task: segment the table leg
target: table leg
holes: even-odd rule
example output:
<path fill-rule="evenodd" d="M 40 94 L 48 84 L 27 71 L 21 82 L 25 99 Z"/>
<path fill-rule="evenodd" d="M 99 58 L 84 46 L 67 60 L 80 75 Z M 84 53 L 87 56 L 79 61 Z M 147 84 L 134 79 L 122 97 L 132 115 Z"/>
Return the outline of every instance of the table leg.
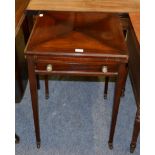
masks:
<path fill-rule="evenodd" d="M 124 97 L 125 95 L 125 90 L 126 84 L 128 73 L 128 64 L 127 66 L 127 73 L 125 77 L 125 79 L 124 86 L 122 90 L 122 95 L 120 96 Z"/>
<path fill-rule="evenodd" d="M 39 115 L 38 110 L 39 112 L 38 107 L 39 109 L 38 104 L 38 99 L 37 86 L 37 82 L 35 72 L 35 70 L 32 58 L 31 57 L 27 57 L 28 63 L 28 67 L 29 79 L 30 89 L 31 97 L 32 107 L 34 122 L 35 130 L 36 138 L 37 148 L 40 148 L 40 135 L 39 120 Z"/>
<path fill-rule="evenodd" d="M 106 76 L 105 78 L 105 82 L 104 95 L 104 99 L 108 99 L 107 98 L 108 87 L 109 77 Z"/>
<path fill-rule="evenodd" d="M 133 153 L 136 147 L 137 140 L 139 135 L 140 129 L 140 110 L 138 107 L 136 114 L 134 125 L 133 133 L 131 142 L 130 147 L 130 152 Z"/>
<path fill-rule="evenodd" d="M 39 75 L 36 75 L 37 83 L 37 88 L 39 91 L 40 87 L 40 82 Z"/>
<path fill-rule="evenodd" d="M 16 91 L 20 93 L 21 94 L 15 96 L 19 96 L 15 98 L 20 98 L 20 100 L 21 100 L 24 93 L 24 87 L 22 81 L 22 77 L 21 73 L 22 75 L 21 68 L 21 67 L 19 63 L 19 59 L 16 48 L 15 46 L 15 76 L 18 88 L 15 89 L 19 89 Z"/>
<path fill-rule="evenodd" d="M 112 149 L 113 147 L 113 140 L 115 129 L 117 118 L 119 108 L 121 93 L 122 95 L 122 90 L 125 84 L 126 79 L 126 75 L 128 72 L 126 64 L 121 64 L 119 68 L 118 75 L 116 83 L 115 90 L 114 101 L 112 114 L 111 127 L 110 131 L 109 140 L 108 145 L 109 143 L 109 148 Z"/>
<path fill-rule="evenodd" d="M 49 93 L 48 80 L 48 75 L 45 75 L 45 98 L 48 99 L 49 97 Z"/>

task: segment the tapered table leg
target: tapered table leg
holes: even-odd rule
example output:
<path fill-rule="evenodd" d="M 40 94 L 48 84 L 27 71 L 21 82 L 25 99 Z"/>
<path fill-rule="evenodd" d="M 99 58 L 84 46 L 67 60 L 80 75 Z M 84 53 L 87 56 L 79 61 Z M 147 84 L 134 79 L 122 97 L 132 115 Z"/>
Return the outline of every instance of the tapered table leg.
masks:
<path fill-rule="evenodd" d="M 40 89 L 40 86 L 39 75 L 36 75 L 37 83 L 37 89 Z"/>
<path fill-rule="evenodd" d="M 104 95 L 104 99 L 108 99 L 107 98 L 108 87 L 109 77 L 106 76 L 105 78 L 105 82 Z"/>
<path fill-rule="evenodd" d="M 113 140 L 115 129 L 117 118 L 119 108 L 121 93 L 122 95 L 122 88 L 124 87 L 126 79 L 126 74 L 128 73 L 127 68 L 125 64 L 121 64 L 119 68 L 118 75 L 115 87 L 115 90 L 114 101 L 112 115 L 111 126 L 109 138 L 109 143 L 108 141 L 109 147 L 111 150 L 113 147 Z"/>
<path fill-rule="evenodd" d="M 48 77 L 49 76 L 45 75 L 45 98 L 48 99 L 49 97 L 49 92 L 48 81 Z"/>
<path fill-rule="evenodd" d="M 37 82 L 35 72 L 35 70 L 32 58 L 31 57 L 27 57 L 28 62 L 28 66 L 29 80 L 30 88 L 31 98 L 32 106 L 33 114 L 34 122 L 35 130 L 36 138 L 37 148 L 40 148 L 40 135 L 39 120 L 39 115 L 38 110 L 39 112 L 38 107 L 39 109 L 38 104 L 38 99 L 37 86 Z"/>
<path fill-rule="evenodd" d="M 139 135 L 140 129 L 140 110 L 138 107 L 136 114 L 134 125 L 132 138 L 130 146 L 130 152 L 133 153 L 136 147 L 137 140 Z"/>
<path fill-rule="evenodd" d="M 128 65 L 126 66 L 127 70 L 127 73 L 125 79 L 124 86 L 122 90 L 122 95 L 120 96 L 124 97 L 125 95 L 125 90 L 126 84 L 128 73 Z"/>

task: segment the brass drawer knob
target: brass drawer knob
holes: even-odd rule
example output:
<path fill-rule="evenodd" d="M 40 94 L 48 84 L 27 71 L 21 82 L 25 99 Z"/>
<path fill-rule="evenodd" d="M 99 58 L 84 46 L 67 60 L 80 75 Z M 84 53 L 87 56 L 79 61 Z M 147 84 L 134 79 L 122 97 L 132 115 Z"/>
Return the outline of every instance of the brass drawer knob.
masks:
<path fill-rule="evenodd" d="M 52 71 L 52 65 L 50 64 L 48 64 L 46 68 L 46 69 L 48 72 Z"/>
<path fill-rule="evenodd" d="M 41 13 L 40 12 L 39 17 L 43 17 L 44 15 L 45 14 Z"/>
<path fill-rule="evenodd" d="M 102 72 L 105 73 L 109 72 L 108 71 L 108 70 L 107 66 L 103 66 L 102 68 Z"/>

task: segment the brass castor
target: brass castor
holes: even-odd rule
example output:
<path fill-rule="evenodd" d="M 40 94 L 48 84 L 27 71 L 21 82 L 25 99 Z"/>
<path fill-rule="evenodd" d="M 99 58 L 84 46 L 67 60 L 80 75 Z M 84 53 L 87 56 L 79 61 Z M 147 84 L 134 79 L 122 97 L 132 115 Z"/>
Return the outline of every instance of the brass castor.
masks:
<path fill-rule="evenodd" d="M 130 153 L 133 153 L 136 147 L 136 145 L 132 144 L 130 146 Z"/>
<path fill-rule="evenodd" d="M 39 150 L 40 146 L 40 142 L 37 142 L 37 147 Z"/>
<path fill-rule="evenodd" d="M 104 99 L 107 99 L 107 94 L 104 94 Z"/>
<path fill-rule="evenodd" d="M 109 145 L 109 149 L 112 150 L 113 148 L 113 143 L 109 142 L 108 145 Z"/>
<path fill-rule="evenodd" d="M 49 99 L 49 94 L 46 94 L 45 97 L 46 100 Z"/>

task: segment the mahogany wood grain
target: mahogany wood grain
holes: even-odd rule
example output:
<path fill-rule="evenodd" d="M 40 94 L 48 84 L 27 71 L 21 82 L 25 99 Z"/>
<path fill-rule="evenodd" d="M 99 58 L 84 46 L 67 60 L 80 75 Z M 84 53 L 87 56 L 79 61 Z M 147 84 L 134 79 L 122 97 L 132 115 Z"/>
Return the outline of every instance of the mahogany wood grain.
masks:
<path fill-rule="evenodd" d="M 48 75 L 45 75 L 45 98 L 48 99 L 49 97 L 49 93 L 48 80 Z"/>
<path fill-rule="evenodd" d="M 90 11 L 101 12 L 135 12 L 139 11 L 140 5 L 140 1 L 138 0 L 31 0 L 27 8 L 29 10 L 40 10 L 59 11 L 82 11 L 86 12 Z"/>
<path fill-rule="evenodd" d="M 124 42 L 124 37 L 120 26 L 120 22 L 119 18 L 116 14 L 94 13 L 90 13 L 68 12 L 46 12 L 43 17 L 39 17 L 36 19 L 36 23 L 34 27 L 33 32 L 29 41 L 30 43 L 27 49 L 27 54 L 46 55 L 52 55 L 61 56 L 59 55 L 68 56 L 80 56 L 84 57 L 85 56 L 92 57 L 96 56 L 115 59 L 120 58 L 128 60 L 127 54 L 127 50 L 126 46 Z M 83 52 L 81 53 L 76 52 L 75 49 L 83 49 Z"/>

